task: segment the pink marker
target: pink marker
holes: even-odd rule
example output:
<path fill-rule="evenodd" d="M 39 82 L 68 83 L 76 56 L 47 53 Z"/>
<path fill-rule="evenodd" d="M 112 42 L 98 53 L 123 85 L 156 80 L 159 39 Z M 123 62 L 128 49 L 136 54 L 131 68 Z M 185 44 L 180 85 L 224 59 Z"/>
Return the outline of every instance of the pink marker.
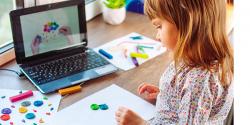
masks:
<path fill-rule="evenodd" d="M 15 96 L 13 96 L 9 98 L 11 102 L 15 102 L 29 97 L 33 96 L 33 92 L 30 90 L 28 91 L 23 93 Z"/>

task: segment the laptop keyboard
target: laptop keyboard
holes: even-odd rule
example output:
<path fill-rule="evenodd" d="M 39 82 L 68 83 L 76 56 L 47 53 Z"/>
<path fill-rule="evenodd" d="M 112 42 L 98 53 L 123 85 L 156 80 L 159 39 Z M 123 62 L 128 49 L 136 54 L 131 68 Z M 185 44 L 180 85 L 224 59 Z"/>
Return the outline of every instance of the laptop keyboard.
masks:
<path fill-rule="evenodd" d="M 39 65 L 34 66 L 23 70 L 25 70 L 25 71 L 30 77 L 35 82 L 40 85 L 44 83 L 46 83 L 69 75 L 83 71 L 89 70 L 98 67 L 103 66 L 109 64 L 109 62 L 104 59 L 100 56 L 91 50 L 90 52 L 89 50 L 85 53 L 83 53 L 75 55 L 65 58 L 60 59 L 46 63 Z"/>

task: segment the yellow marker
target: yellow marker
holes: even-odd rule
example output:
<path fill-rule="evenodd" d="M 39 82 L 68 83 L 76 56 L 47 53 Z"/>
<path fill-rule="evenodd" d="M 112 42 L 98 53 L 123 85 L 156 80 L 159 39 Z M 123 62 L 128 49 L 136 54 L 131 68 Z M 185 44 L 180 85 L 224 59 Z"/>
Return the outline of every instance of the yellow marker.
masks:
<path fill-rule="evenodd" d="M 28 111 L 27 108 L 23 107 L 20 107 L 19 110 L 20 113 L 26 113 Z"/>
<path fill-rule="evenodd" d="M 132 57 L 139 58 L 147 59 L 149 56 L 147 54 L 135 53 L 130 53 L 131 58 Z"/>
<path fill-rule="evenodd" d="M 78 85 L 76 86 L 75 86 L 63 89 L 58 90 L 58 93 L 61 95 L 63 95 L 75 93 L 81 91 L 81 87 L 82 86 Z"/>

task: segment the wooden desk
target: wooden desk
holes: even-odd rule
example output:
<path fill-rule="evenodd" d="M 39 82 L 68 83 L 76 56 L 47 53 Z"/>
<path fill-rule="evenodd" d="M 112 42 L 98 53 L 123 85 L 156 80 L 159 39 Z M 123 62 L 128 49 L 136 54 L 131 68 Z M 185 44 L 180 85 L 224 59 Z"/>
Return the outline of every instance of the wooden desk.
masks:
<path fill-rule="evenodd" d="M 137 89 L 138 85 L 145 82 L 152 83 L 157 85 L 161 75 L 169 62 L 168 55 L 165 53 L 153 59 L 136 68 L 126 72 L 121 71 L 92 80 L 88 81 L 83 85 L 82 92 L 77 93 L 66 97 L 62 99 L 59 109 L 62 109 L 82 99 L 87 96 L 100 90 L 112 84 L 116 84 L 121 87 L 137 95 Z M 150 21 L 146 16 L 133 13 L 128 13 L 125 21 L 122 25 L 114 26 L 110 25 L 103 22 L 102 16 L 99 16 L 88 22 L 88 31 L 89 47 L 96 47 L 100 45 L 130 33 L 132 32 L 136 32 L 152 38 L 154 37 L 155 31 Z M 29 89 L 34 90 L 38 90 L 26 79 L 21 79 L 17 77 L 14 73 L 2 71 L 0 73 L 0 88 L 11 89 L 15 89 L 19 90 L 21 89 L 25 90 Z M 14 60 L 3 67 L 0 68 L 9 68 L 13 69 L 18 70 L 18 66 Z"/>

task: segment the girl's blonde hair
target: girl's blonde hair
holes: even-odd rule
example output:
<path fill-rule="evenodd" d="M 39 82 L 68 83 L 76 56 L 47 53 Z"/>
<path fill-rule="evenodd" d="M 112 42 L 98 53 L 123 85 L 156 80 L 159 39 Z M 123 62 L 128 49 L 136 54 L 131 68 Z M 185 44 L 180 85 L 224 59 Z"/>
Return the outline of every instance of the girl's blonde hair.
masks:
<path fill-rule="evenodd" d="M 182 59 L 186 65 L 193 67 L 202 67 L 210 70 L 216 61 L 219 66 L 221 84 L 224 86 L 228 86 L 231 82 L 233 78 L 234 69 L 233 56 L 233 50 L 229 42 L 226 32 L 226 0 L 145 0 L 145 7 L 144 5 L 145 12 L 149 17 L 151 19 L 158 18 L 166 20 L 176 26 L 179 32 L 178 39 L 174 52 L 174 60 L 177 65 Z"/>

